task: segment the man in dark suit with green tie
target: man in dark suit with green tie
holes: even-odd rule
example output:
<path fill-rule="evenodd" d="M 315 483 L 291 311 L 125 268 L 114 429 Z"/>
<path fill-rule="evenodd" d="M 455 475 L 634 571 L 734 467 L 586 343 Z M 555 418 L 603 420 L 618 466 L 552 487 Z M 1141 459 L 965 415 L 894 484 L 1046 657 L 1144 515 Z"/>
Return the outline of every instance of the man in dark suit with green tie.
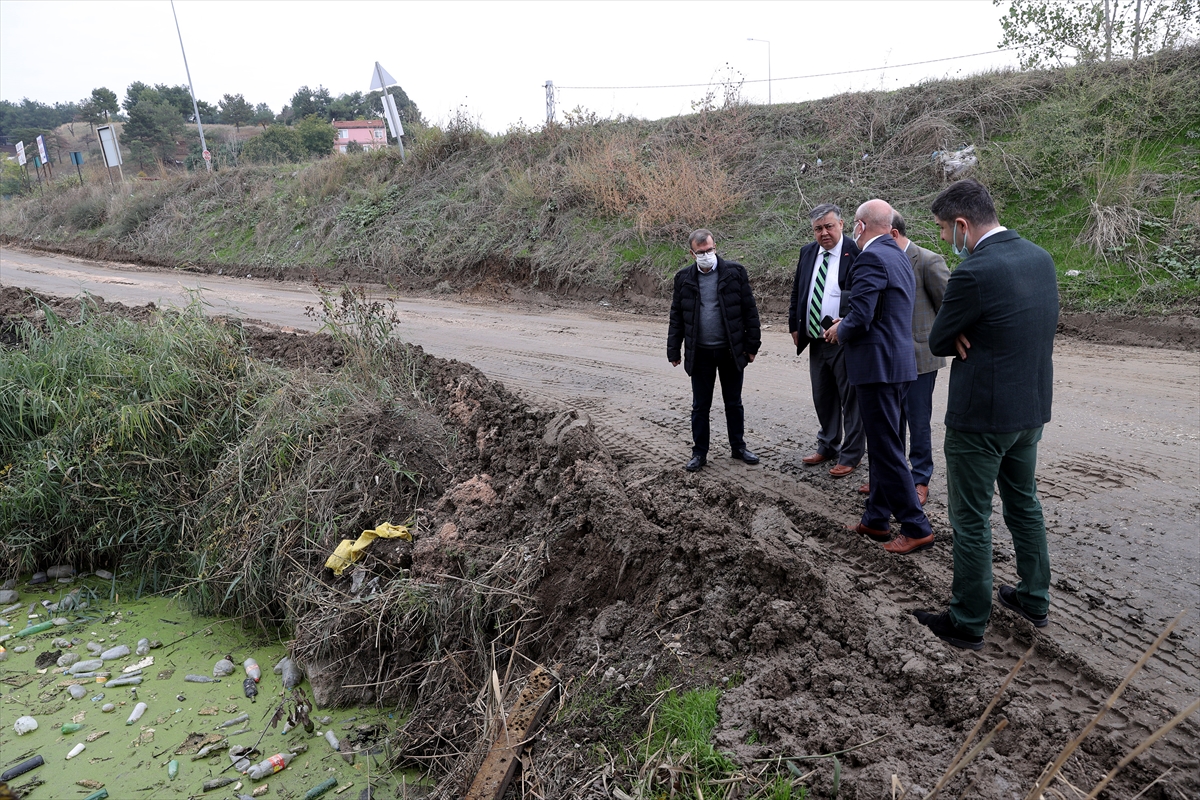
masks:
<path fill-rule="evenodd" d="M 949 609 L 941 613 L 915 611 L 916 617 L 942 639 L 958 647 L 980 650 L 991 611 L 992 565 L 991 519 L 993 494 L 998 484 L 1005 522 L 1014 540 L 1018 586 L 1001 586 L 997 593 L 999 603 L 1039 628 L 1048 624 L 1050 569 L 1043 513 L 1036 491 L 1037 444 L 1051 415 L 1053 374 L 1052 353 L 1059 312 L 1057 280 L 1052 258 L 1046 251 L 999 224 L 994 204 L 985 186 L 969 178 L 952 184 L 935 199 L 931 208 L 943 238 L 964 258 L 950 278 L 928 342 L 935 356 L 956 356 L 951 367 L 944 448 L 947 472 L 949 518 L 954 530 L 953 550 L 954 572 Z"/>

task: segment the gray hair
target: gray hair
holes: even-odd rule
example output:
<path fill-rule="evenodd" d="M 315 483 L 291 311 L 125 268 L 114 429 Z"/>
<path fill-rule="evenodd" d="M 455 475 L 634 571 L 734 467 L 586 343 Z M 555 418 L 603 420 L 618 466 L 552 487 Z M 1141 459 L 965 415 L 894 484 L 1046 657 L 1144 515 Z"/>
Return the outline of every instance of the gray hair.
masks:
<path fill-rule="evenodd" d="M 810 221 L 816 221 L 831 213 L 835 215 L 837 219 L 842 220 L 842 211 L 838 206 L 832 203 L 823 203 L 813 208 L 809 215 Z"/>
<path fill-rule="evenodd" d="M 715 244 L 715 239 L 709 230 L 701 228 L 695 230 L 690 234 L 688 242 L 690 249 L 695 250 L 696 246 L 704 244 L 708 239 L 713 238 Z"/>

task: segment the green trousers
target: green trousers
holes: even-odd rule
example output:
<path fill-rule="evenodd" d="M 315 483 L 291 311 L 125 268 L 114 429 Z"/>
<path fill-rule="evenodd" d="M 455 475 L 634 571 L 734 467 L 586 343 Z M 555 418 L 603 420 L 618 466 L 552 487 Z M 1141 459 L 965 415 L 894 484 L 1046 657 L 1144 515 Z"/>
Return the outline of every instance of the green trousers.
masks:
<path fill-rule="evenodd" d="M 990 522 L 994 490 L 998 484 L 1005 522 L 1013 538 L 1018 576 L 1017 597 L 1023 608 L 1034 616 L 1048 613 L 1050 570 L 1044 519 L 1036 488 L 1037 445 L 1042 435 L 1042 427 L 1001 434 L 964 432 L 947 427 L 944 440 L 950 521 L 954 531 L 953 550 L 954 570 L 950 608 L 951 621 L 974 635 L 984 635 L 992 608 L 992 532 Z"/>

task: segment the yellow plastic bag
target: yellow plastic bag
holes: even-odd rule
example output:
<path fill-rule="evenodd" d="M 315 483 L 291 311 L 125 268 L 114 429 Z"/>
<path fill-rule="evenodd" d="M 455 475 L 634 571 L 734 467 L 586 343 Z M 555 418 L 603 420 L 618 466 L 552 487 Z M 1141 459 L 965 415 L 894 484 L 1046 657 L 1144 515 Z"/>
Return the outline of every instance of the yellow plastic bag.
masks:
<path fill-rule="evenodd" d="M 406 526 L 389 523 L 382 523 L 376 529 L 363 531 L 357 541 L 346 539 L 341 541 L 331 556 L 327 559 L 325 566 L 332 569 L 337 576 L 341 576 L 348 567 L 361 558 L 367 547 L 377 538 L 401 538 L 412 543 L 413 537 Z"/>

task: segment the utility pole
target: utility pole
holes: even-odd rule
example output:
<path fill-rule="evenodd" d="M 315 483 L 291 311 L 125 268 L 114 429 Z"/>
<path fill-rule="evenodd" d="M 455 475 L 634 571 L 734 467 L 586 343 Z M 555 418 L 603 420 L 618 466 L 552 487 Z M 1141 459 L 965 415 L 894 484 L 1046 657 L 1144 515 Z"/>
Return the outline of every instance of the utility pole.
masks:
<path fill-rule="evenodd" d="M 193 105 L 195 117 L 200 137 L 205 164 L 208 172 L 212 172 L 211 156 L 206 145 L 202 124 L 195 95 L 194 88 L 190 74 L 178 21 L 173 1 L 171 0 L 171 6 L 183 57 L 185 68 L 189 83 L 189 89 Z"/>
<path fill-rule="evenodd" d="M 771 80 L 771 44 L 769 40 L 765 40 L 747 37 L 747 41 L 759 42 L 767 44 L 768 54 L 768 104 L 772 105 Z"/>
<path fill-rule="evenodd" d="M 546 119 L 547 125 L 555 124 L 555 92 L 552 80 L 547 80 L 544 85 L 546 96 Z"/>

